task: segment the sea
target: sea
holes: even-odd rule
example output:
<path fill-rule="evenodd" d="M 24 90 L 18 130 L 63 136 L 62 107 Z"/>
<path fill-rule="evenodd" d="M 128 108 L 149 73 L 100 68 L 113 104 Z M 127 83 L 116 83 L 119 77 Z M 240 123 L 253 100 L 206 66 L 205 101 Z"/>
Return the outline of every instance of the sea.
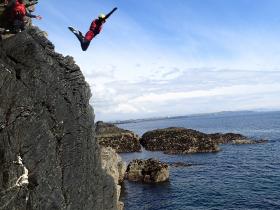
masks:
<path fill-rule="evenodd" d="M 128 163 L 134 159 L 142 159 L 155 158 L 161 161 L 170 163 L 181 162 L 191 164 L 191 167 L 170 167 L 170 178 L 168 182 L 157 184 L 148 184 L 125 181 L 122 187 L 121 199 L 125 203 L 125 210 L 180 210 L 197 209 L 201 210 L 208 209 L 224 209 L 228 210 L 243 209 L 253 210 L 262 209 L 266 210 L 275 209 L 280 209 L 280 112 L 226 112 L 221 113 L 170 118 L 136 121 L 119 124 L 116 126 L 130 130 L 141 136 L 145 132 L 159 128 L 176 127 L 190 128 L 207 133 L 223 133 L 230 132 L 239 133 L 257 139 L 265 139 L 269 142 L 265 144 L 243 145 L 221 145 L 221 151 L 217 153 L 205 153 L 182 155 L 168 155 L 161 152 L 152 152 L 144 150 L 138 153 L 131 153 L 121 154 L 122 158 Z"/>

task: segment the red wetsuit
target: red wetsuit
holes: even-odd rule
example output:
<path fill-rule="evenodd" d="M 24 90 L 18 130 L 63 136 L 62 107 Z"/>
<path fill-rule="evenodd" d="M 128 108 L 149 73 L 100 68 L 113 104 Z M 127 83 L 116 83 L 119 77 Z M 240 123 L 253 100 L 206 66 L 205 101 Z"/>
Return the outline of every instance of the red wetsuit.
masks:
<path fill-rule="evenodd" d="M 95 36 L 101 32 L 103 23 L 102 22 L 100 19 L 95 19 L 91 24 L 91 25 L 88 32 L 86 33 L 85 38 L 87 41 L 91 41 Z"/>
<path fill-rule="evenodd" d="M 98 19 L 93 20 L 91 24 L 88 32 L 87 32 L 84 37 L 81 32 L 74 29 L 75 28 L 69 27 L 68 27 L 71 32 L 77 37 L 81 45 L 82 50 L 85 51 L 87 50 L 93 38 L 101 32 L 103 24 L 105 23 L 107 18 L 111 16 L 117 9 L 118 8 L 114 8 L 112 11 L 105 16 L 105 14 L 103 18 L 101 15 Z"/>
<path fill-rule="evenodd" d="M 36 18 L 36 15 L 32 15 L 31 13 L 26 10 L 26 7 L 24 3 L 21 3 L 17 0 L 16 1 L 13 7 L 12 8 L 12 12 L 11 16 L 13 17 L 10 17 L 14 20 L 24 21 L 24 17 L 26 16 L 32 18 Z"/>
<path fill-rule="evenodd" d="M 34 18 L 36 18 L 36 15 L 32 15 L 29 11 L 27 11 L 25 4 L 24 5 L 23 1 L 15 0 L 13 1 L 11 0 L 11 5 L 10 9 L 7 10 L 7 15 L 9 22 L 9 27 L 16 31 L 20 30 L 24 30 L 25 28 L 26 23 L 25 22 L 25 17 Z"/>
<path fill-rule="evenodd" d="M 24 4 L 22 3 L 18 3 L 20 2 L 16 1 L 15 5 L 14 5 L 12 14 L 13 18 L 23 21 L 23 19 L 26 15 L 27 11 L 26 13 L 26 8 Z"/>

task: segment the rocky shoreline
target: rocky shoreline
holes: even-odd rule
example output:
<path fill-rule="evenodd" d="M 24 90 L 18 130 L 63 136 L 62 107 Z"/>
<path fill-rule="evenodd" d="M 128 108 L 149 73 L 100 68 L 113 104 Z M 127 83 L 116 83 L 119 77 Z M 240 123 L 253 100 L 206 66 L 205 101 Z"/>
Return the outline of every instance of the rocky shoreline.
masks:
<path fill-rule="evenodd" d="M 142 183 L 157 183 L 169 181 L 169 174 L 170 168 L 180 168 L 194 166 L 190 163 L 178 162 L 165 163 L 155 159 L 137 159 L 133 160 L 126 166 L 117 153 L 140 152 L 142 146 L 149 151 L 161 151 L 166 154 L 176 155 L 181 154 L 220 152 L 219 144 L 234 144 L 238 145 L 247 144 L 256 144 L 265 143 L 268 141 L 262 140 L 254 140 L 240 134 L 230 133 L 220 133 L 208 134 L 191 129 L 181 128 L 174 127 L 149 131 L 143 134 L 141 138 L 131 131 L 119 128 L 113 124 L 99 121 L 95 125 L 95 132 L 97 141 L 101 147 L 102 166 L 107 173 L 114 178 L 114 181 L 117 187 L 117 199 L 119 200 L 120 192 L 121 189 L 120 184 L 125 180 Z M 121 201 L 118 201 L 118 209 L 123 209 L 124 205 Z"/>

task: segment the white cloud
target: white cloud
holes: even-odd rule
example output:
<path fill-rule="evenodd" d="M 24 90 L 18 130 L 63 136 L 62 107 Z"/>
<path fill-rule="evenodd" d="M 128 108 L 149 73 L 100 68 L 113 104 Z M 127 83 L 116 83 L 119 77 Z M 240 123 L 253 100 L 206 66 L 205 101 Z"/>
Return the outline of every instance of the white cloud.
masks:
<path fill-rule="evenodd" d="M 135 116 L 135 118 L 140 118 L 146 116 L 161 116 L 182 114 L 228 110 L 256 109 L 261 108 L 274 108 L 280 105 L 280 97 L 274 99 L 274 101 L 270 101 L 271 97 L 278 95 L 280 88 L 280 84 L 276 83 L 271 84 L 262 84 L 238 85 L 218 87 L 211 89 L 177 92 L 168 92 L 162 91 L 162 93 L 147 93 L 141 96 L 133 97 L 126 95 L 126 97 L 116 97 L 116 100 L 106 109 L 102 109 L 105 107 L 97 107 L 97 110 L 100 116 L 105 117 L 108 113 L 112 116 L 121 116 L 126 118 L 129 116 Z"/>
<path fill-rule="evenodd" d="M 119 113 L 136 113 L 140 111 L 135 107 L 131 105 L 127 104 L 119 104 L 114 111 L 114 112 Z M 110 113 L 110 111 L 107 112 Z"/>
<path fill-rule="evenodd" d="M 267 84 L 245 85 L 238 85 L 226 87 L 220 87 L 208 90 L 199 90 L 183 92 L 169 92 L 160 94 L 150 93 L 146 95 L 138 97 L 132 100 L 131 102 L 136 104 L 137 103 L 159 103 L 168 101 L 172 101 L 185 99 L 198 98 L 208 97 L 221 96 L 235 96 L 255 94 L 261 94 L 269 92 L 279 92 L 280 90 L 280 84 L 276 83 L 277 84 Z"/>

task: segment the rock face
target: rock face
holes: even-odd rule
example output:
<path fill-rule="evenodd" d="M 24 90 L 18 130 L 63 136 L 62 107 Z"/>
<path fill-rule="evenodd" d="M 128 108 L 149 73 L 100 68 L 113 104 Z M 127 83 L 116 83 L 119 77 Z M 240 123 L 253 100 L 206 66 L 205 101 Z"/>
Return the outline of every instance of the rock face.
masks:
<path fill-rule="evenodd" d="M 0 188 L 0 209 L 8 210 L 15 209 L 71 209 L 76 210 L 83 209 L 117 209 L 118 201 L 118 194 L 114 179 L 108 175 L 101 165 L 100 149 L 96 141 L 93 127 L 94 119 L 93 111 L 89 103 L 91 95 L 89 87 L 80 70 L 71 57 L 65 57 L 54 52 L 54 47 L 37 28 L 31 28 L 27 30 L 1 42 L 0 51 Z"/>
<path fill-rule="evenodd" d="M 150 183 L 166 182 L 169 178 L 169 168 L 168 164 L 160 162 L 160 161 L 154 159 L 142 160 L 137 159 L 130 162 L 127 168 L 126 175 L 126 179 L 127 179 L 131 181 L 140 181 Z"/>
<path fill-rule="evenodd" d="M 107 173 L 108 174 L 112 176 L 117 187 L 117 197 L 118 201 L 120 197 L 121 188 L 120 183 L 123 182 L 125 175 L 126 169 L 126 165 L 122 160 L 120 156 L 115 152 L 115 150 L 109 147 L 101 147 L 101 153 L 102 167 Z M 118 209 L 121 210 L 122 210 L 124 206 L 123 202 L 119 201 L 118 203 Z"/>
<path fill-rule="evenodd" d="M 141 151 L 141 146 L 139 141 L 139 137 L 137 135 L 130 131 L 119 128 L 112 124 L 99 121 L 99 122 L 96 123 L 96 129 L 97 139 L 99 144 L 105 147 L 110 147 L 116 150 L 116 152 L 120 153 L 129 152 L 137 152 Z"/>
<path fill-rule="evenodd" d="M 216 142 L 213 141 L 208 135 L 191 129 L 179 128 L 168 128 L 166 129 L 160 129 L 148 132 L 143 135 L 140 142 L 145 149 L 152 151 L 163 151 L 169 154 L 184 154 L 202 152 L 216 152 L 220 150 Z"/>

